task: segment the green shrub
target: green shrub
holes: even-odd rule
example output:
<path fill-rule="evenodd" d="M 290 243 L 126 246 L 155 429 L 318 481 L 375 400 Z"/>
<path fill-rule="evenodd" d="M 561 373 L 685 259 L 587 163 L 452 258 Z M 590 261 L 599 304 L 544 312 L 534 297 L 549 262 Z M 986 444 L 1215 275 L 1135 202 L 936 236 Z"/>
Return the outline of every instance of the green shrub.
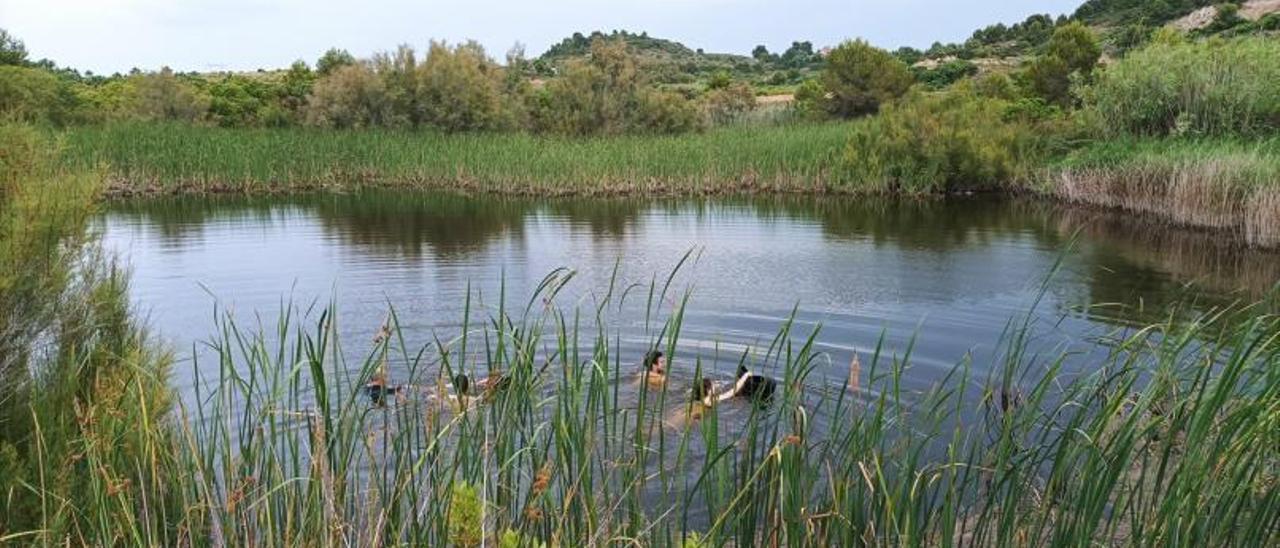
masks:
<path fill-rule="evenodd" d="M 1052 119 L 1045 121 L 1022 115 L 1006 101 L 980 97 L 965 88 L 942 94 L 919 94 L 885 108 L 879 116 L 865 120 L 856 126 L 843 156 L 841 175 L 847 183 L 876 191 L 894 191 L 915 194 L 960 190 L 980 190 L 1013 186 L 1025 180 L 1053 147 L 1059 130 Z"/>
<path fill-rule="evenodd" d="M 971 62 L 963 60 L 954 60 L 942 64 L 932 69 L 912 69 L 917 79 L 931 89 L 937 90 L 947 87 L 954 83 L 977 74 L 979 68 Z"/>
<path fill-rule="evenodd" d="M 697 106 L 678 93 L 650 88 L 637 91 L 636 107 L 628 122 L 628 131 L 638 133 L 677 134 L 698 130 L 701 126 L 701 117 Z"/>
<path fill-rule="evenodd" d="M 1105 124 L 1106 134 L 1166 135 L 1264 135 L 1280 129 L 1280 42 L 1263 37 L 1184 43 L 1155 43 L 1130 55 L 1101 73 L 1091 93 L 1091 105 Z"/>
<path fill-rule="evenodd" d="M 339 67 L 317 81 L 308 100 L 306 119 L 310 125 L 338 128 L 359 128 L 385 125 L 392 118 L 385 83 L 365 64 L 352 64 Z"/>
<path fill-rule="evenodd" d="M 703 99 L 704 108 L 708 119 L 712 124 L 725 124 L 738 119 L 755 107 L 756 101 L 754 92 L 748 84 L 738 82 L 719 88 L 713 89 L 707 92 Z"/>
<path fill-rule="evenodd" d="M 449 537 L 451 545 L 463 548 L 480 546 L 484 538 L 483 531 L 483 503 L 475 487 L 459 481 L 453 487 L 449 506 L 448 521 Z"/>
<path fill-rule="evenodd" d="M 995 99 L 1013 100 L 1017 95 L 1017 90 L 1012 79 L 1008 75 L 999 73 L 988 73 L 974 80 L 973 85 L 974 92 L 983 97 Z"/>

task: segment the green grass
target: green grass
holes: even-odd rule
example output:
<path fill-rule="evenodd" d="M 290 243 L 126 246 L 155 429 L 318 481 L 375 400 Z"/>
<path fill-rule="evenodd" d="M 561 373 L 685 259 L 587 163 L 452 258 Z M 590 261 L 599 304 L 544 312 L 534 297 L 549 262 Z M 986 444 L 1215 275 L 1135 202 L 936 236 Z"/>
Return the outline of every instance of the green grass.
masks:
<path fill-rule="evenodd" d="M 831 161 L 846 141 L 846 123 L 727 128 L 680 136 L 634 136 L 588 139 L 562 139 L 513 134 L 444 134 L 387 130 L 335 131 L 296 129 L 224 129 L 178 125 L 115 125 L 67 129 L 64 134 L 67 160 L 75 166 L 107 166 L 113 193 L 270 192 L 369 185 L 417 187 L 426 186 L 508 193 L 583 194 L 728 192 L 762 189 L 803 192 L 823 191 L 828 183 Z"/>

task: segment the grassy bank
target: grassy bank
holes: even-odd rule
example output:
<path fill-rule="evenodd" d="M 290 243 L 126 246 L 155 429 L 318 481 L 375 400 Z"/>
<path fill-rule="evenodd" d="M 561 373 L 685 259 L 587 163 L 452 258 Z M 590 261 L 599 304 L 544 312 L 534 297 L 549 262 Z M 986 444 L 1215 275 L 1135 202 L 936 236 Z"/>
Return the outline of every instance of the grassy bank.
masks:
<path fill-rule="evenodd" d="M 334 131 L 299 129 L 233 130 L 182 125 L 116 125 L 68 129 L 65 133 L 67 158 L 72 166 L 108 166 L 112 194 L 231 192 L 280 192 L 367 186 L 431 187 L 519 194 L 534 194 L 717 193 L 759 190 L 786 192 L 818 192 L 830 186 L 832 158 L 846 142 L 847 124 L 833 123 L 754 127 L 736 127 L 680 136 L 627 136 L 587 139 L 565 139 L 514 134 L 445 134 L 388 130 Z"/>
<path fill-rule="evenodd" d="M 1096 143 L 1071 153 L 1052 170 L 1054 174 L 1048 186 L 1050 192 L 1069 201 L 1117 208 L 1147 214 L 1154 218 L 1191 226 L 1228 230 L 1237 234 L 1250 245 L 1268 247 L 1280 246 L 1280 138 L 1250 141 L 1220 139 L 1200 140 L 1151 139 L 1125 139 Z"/>

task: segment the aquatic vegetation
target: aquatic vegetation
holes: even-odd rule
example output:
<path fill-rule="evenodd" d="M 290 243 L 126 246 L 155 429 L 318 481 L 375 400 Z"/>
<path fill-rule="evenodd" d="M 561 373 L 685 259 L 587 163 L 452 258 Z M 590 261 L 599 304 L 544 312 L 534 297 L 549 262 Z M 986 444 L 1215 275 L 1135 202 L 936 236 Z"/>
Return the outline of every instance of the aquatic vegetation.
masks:
<path fill-rule="evenodd" d="M 1068 156 L 1057 169 L 1049 191 L 1069 201 L 1126 209 L 1178 224 L 1229 230 L 1249 245 L 1272 247 L 1280 244 L 1280 140 L 1273 139 L 1251 142 L 1228 140 L 1188 140 L 1184 141 L 1124 139 L 1089 146 Z"/>
<path fill-rule="evenodd" d="M 833 123 L 757 127 L 738 126 L 682 136 L 625 136 L 585 139 L 537 137 L 523 134 L 456 134 L 386 130 L 325 131 L 301 129 L 238 130 L 180 125 L 131 124 L 73 128 L 64 132 L 66 161 L 72 166 L 106 166 L 112 194 L 228 192 L 255 193 L 354 188 L 366 186 L 430 187 L 516 194 L 615 194 L 718 193 L 769 190 L 784 192 L 820 192 L 833 187 L 828 184 L 832 161 L 847 139 L 848 125 Z"/>
<path fill-rule="evenodd" d="M 647 287 L 607 288 L 591 308 L 561 307 L 557 298 L 573 274 L 557 270 L 520 306 L 499 300 L 483 313 L 469 304 L 458 329 L 423 348 L 408 347 L 393 312 L 389 335 L 367 350 L 346 348 L 336 335 L 337 312 L 286 309 L 275 325 L 247 329 L 225 314 L 219 332 L 193 364 L 196 394 L 182 403 L 169 458 L 137 462 L 137 474 L 87 486 L 90 502 L 132 511 L 129 519 L 94 521 L 79 518 L 92 508 L 70 508 L 68 528 L 19 531 L 37 541 L 59 538 L 62 530 L 87 543 L 121 537 L 148 543 L 313 544 L 489 544 L 599 545 L 633 539 L 644 544 L 954 545 L 1148 543 L 1171 539 L 1198 545 L 1263 545 L 1280 533 L 1280 466 L 1275 411 L 1280 395 L 1278 320 L 1249 306 L 1117 333 L 1091 343 L 1109 348 L 1105 361 L 1075 367 L 1070 352 L 1043 355 L 1029 351 L 1031 316 L 1011 320 L 997 364 L 976 364 L 958 355 L 955 367 L 924 393 L 907 391 L 900 382 L 912 356 L 877 351 L 849 367 L 850 378 L 826 379 L 815 372 L 824 358 L 813 346 L 820 327 L 804 332 L 787 321 L 768 344 L 733 359 L 776 381 L 777 394 L 763 406 L 739 399 L 717 405 L 743 405 L 743 417 L 731 421 L 715 409 L 677 427 L 666 423 L 667 412 L 690 404 L 682 386 L 631 391 L 622 386 L 640 382 L 639 356 L 620 355 L 610 313 L 634 298 L 649 312 L 651 341 L 696 377 L 715 364 L 680 359 L 683 307 L 653 304 L 687 301 L 660 280 Z M 371 406 L 361 387 L 389 362 L 397 381 L 430 388 L 461 372 L 505 371 L 511 386 L 478 405 L 459 410 L 418 394 L 385 406 Z M 149 513 L 148 492 L 118 487 L 156 480 L 180 504 L 164 514 Z"/>

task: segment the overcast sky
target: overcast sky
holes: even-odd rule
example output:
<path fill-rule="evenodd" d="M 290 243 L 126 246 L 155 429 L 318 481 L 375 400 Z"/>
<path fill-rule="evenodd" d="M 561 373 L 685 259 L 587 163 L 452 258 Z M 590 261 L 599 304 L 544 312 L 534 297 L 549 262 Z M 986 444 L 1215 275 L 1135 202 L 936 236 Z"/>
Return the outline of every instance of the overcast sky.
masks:
<path fill-rule="evenodd" d="M 50 58 L 62 65 L 103 73 L 168 65 L 177 70 L 245 70 L 282 67 L 299 58 L 312 63 L 328 47 L 342 47 L 361 57 L 405 43 L 422 47 L 432 38 L 453 41 L 477 39 L 498 59 L 517 41 L 524 43 L 531 58 L 574 31 L 625 29 L 673 39 L 710 52 L 748 53 L 754 45 L 763 43 L 773 51 L 783 50 L 794 40 L 810 40 L 818 47 L 861 36 L 882 47 L 926 47 L 935 40 L 956 41 L 966 38 L 974 29 L 996 22 L 1016 22 L 1035 12 L 1058 14 L 1072 11 L 1082 0 L 460 0 L 0 0 L 0 26 L 25 41 L 33 59 Z"/>

